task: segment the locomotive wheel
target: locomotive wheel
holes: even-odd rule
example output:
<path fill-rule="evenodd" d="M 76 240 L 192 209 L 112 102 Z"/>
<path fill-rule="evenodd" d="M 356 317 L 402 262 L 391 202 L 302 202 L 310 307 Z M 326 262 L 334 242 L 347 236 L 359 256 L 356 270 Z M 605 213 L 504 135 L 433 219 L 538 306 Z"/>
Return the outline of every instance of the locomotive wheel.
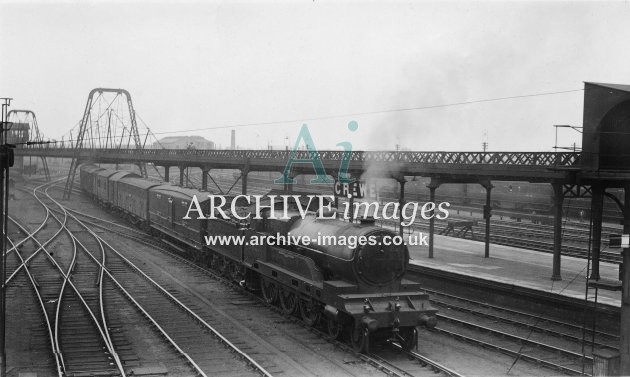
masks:
<path fill-rule="evenodd" d="M 267 279 L 261 278 L 261 284 L 263 296 L 267 304 L 275 304 L 278 298 L 278 289 L 274 281 L 267 281 Z"/>
<path fill-rule="evenodd" d="M 300 299 L 299 304 L 300 313 L 303 320 L 307 325 L 311 327 L 315 325 L 319 320 L 320 316 L 320 312 L 318 308 L 313 304 L 311 300 L 304 299 Z"/>
<path fill-rule="evenodd" d="M 351 330 L 350 338 L 351 344 L 355 352 L 361 353 L 362 352 L 369 353 L 368 347 L 369 333 L 367 328 L 363 328 L 354 326 Z"/>
<path fill-rule="evenodd" d="M 298 306 L 298 298 L 294 292 L 288 291 L 284 289 L 281 289 L 279 294 L 281 307 L 283 313 L 288 315 L 293 314 L 296 310 Z"/>
<path fill-rule="evenodd" d="M 411 350 L 417 346 L 418 340 L 418 335 L 416 327 L 408 327 L 406 328 L 401 328 L 398 335 L 400 344 L 405 350 Z"/>
<path fill-rule="evenodd" d="M 327 317 L 326 324 L 328 335 L 331 339 L 335 340 L 340 338 L 342 333 L 343 327 L 343 325 L 333 319 Z"/>

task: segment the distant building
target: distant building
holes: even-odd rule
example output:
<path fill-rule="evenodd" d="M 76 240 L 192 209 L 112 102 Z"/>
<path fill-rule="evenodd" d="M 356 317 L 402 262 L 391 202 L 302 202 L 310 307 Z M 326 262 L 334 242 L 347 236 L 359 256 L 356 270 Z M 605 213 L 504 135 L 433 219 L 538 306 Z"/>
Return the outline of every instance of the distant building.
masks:
<path fill-rule="evenodd" d="M 169 149 L 216 149 L 215 143 L 204 138 L 200 136 L 169 136 L 161 139 L 157 142 L 153 143 L 152 147 L 155 149 L 162 149 L 160 148 Z"/>

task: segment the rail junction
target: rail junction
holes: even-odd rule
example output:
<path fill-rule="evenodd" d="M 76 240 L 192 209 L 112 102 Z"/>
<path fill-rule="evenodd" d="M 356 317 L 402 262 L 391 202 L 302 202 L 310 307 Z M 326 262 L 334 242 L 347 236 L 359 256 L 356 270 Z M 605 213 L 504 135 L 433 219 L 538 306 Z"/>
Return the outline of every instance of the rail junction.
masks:
<path fill-rule="evenodd" d="M 592 220 L 592 253 L 588 286 L 593 289 L 622 290 L 620 335 L 620 370 L 622 375 L 630 375 L 630 267 L 630 249 L 623 249 L 619 281 L 606 281 L 600 277 L 603 199 L 608 197 L 616 202 L 623 217 L 623 234 L 630 234 L 630 158 L 626 151 L 630 144 L 630 86 L 613 84 L 585 83 L 582 152 L 473 152 L 337 151 L 211 150 L 186 150 L 146 149 L 138 132 L 130 94 L 122 89 L 97 88 L 90 93 L 78 135 L 72 144 L 61 146 L 55 144 L 21 145 L 14 150 L 16 158 L 36 157 L 44 160 L 50 158 L 70 158 L 72 162 L 65 189 L 66 198 L 72 193 L 75 172 L 79 163 L 90 162 L 116 164 L 137 164 L 145 176 L 149 165 L 162 168 L 164 180 L 169 181 L 171 167 L 179 170 L 179 184 L 184 185 L 186 168 L 200 168 L 202 172 L 202 189 L 207 190 L 214 169 L 233 169 L 241 172 L 234 183 L 240 181 L 242 194 L 248 193 L 248 173 L 256 171 L 284 172 L 288 161 L 294 159 L 303 162 L 292 164 L 288 178 L 313 173 L 313 160 L 320 160 L 328 176 L 338 180 L 345 171 L 355 178 L 374 176 L 395 179 L 399 184 L 399 202 L 405 203 L 405 185 L 412 176 L 429 177 L 430 200 L 434 201 L 436 192 L 442 184 L 473 183 L 479 184 L 486 189 L 486 203 L 484 208 L 485 230 L 485 256 L 489 257 L 491 205 L 493 181 L 524 181 L 550 184 L 553 189 L 553 226 L 554 230 L 552 280 L 561 280 L 562 231 L 562 202 L 567 198 L 584 197 L 591 198 Z M 133 124 L 129 133 L 131 143 L 117 148 L 89 145 L 91 103 L 102 93 L 113 93 L 126 98 Z M 435 224 L 432 217 L 429 226 L 429 258 L 434 256 Z M 624 189 L 625 196 L 623 202 L 605 191 L 614 188 Z M 287 184 L 285 188 L 290 191 L 293 184 Z"/>

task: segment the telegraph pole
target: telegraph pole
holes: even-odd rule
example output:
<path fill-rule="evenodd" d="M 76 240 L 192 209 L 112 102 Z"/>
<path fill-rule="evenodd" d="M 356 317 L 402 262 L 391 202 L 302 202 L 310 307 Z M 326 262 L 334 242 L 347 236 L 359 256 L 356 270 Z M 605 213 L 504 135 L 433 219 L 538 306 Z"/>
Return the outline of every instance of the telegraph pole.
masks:
<path fill-rule="evenodd" d="M 6 345 L 5 341 L 6 305 L 6 247 L 7 230 L 8 200 L 9 178 L 8 180 L 9 151 L 6 132 L 9 128 L 8 118 L 7 114 L 12 98 L 0 98 L 2 101 L 2 108 L 0 128 L 0 161 L 2 165 L 0 168 L 0 229 L 2 229 L 2 239 L 1 244 L 2 254 L 0 258 L 0 280 L 1 284 L 0 301 L 0 377 L 6 377 Z"/>

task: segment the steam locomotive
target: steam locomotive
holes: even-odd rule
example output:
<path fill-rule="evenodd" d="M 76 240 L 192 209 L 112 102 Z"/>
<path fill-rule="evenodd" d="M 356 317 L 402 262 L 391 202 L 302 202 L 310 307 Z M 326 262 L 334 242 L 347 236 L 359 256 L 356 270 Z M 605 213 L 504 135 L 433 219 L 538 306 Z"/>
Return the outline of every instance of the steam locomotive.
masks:
<path fill-rule="evenodd" d="M 82 165 L 80 171 L 81 188 L 88 195 L 105 207 L 117 213 L 136 225 L 185 249 L 191 258 L 202 262 L 251 290 L 260 291 L 266 302 L 278 306 L 285 314 L 297 314 L 310 326 L 322 326 L 330 337 L 349 340 L 356 352 L 367 352 L 373 342 L 392 341 L 407 349 L 416 347 L 418 339 L 417 326 L 435 327 L 436 323 L 435 309 L 430 305 L 428 295 L 421 290 L 419 284 L 403 278 L 409 263 L 409 253 L 406 246 L 384 245 L 383 238 L 396 236 L 393 232 L 368 223 L 356 224 L 333 219 L 318 218 L 311 214 L 318 208 L 308 207 L 310 215 L 302 216 L 295 208 L 279 219 L 270 215 L 270 206 L 261 210 L 246 223 L 233 217 L 226 219 L 213 219 L 194 217 L 184 220 L 195 196 L 203 213 L 209 213 L 209 193 L 144 179 L 132 172 L 111 170 L 91 165 Z M 299 243 L 288 246 L 275 246 L 269 242 L 217 243 L 207 246 L 206 237 L 219 236 L 243 237 L 243 240 L 265 239 L 271 235 L 315 240 L 309 244 Z M 363 237 L 376 241 L 368 244 L 347 246 L 320 242 L 321 235 L 333 240 L 343 237 Z"/>

